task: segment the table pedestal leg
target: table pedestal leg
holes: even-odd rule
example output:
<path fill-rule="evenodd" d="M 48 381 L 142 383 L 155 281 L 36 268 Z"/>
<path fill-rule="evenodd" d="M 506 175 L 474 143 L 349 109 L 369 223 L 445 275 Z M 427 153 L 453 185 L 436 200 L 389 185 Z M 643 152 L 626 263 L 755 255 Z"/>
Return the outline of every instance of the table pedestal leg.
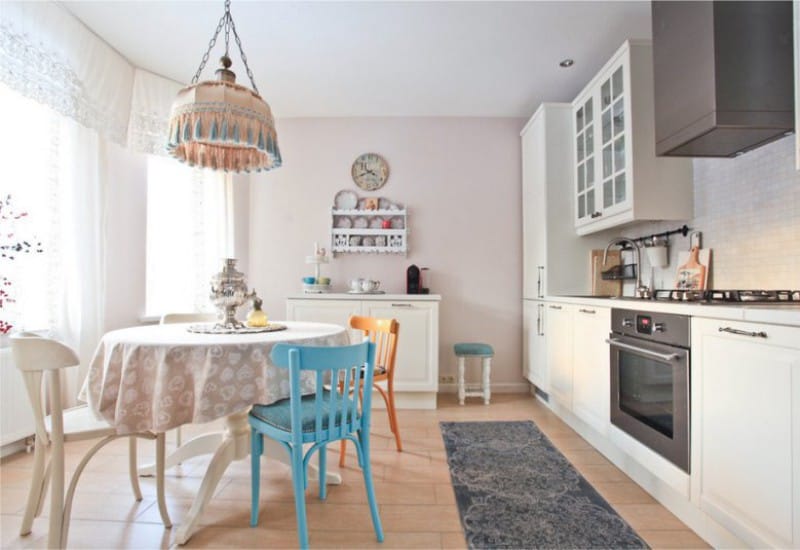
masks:
<path fill-rule="evenodd" d="M 250 450 L 250 428 L 247 421 L 248 411 L 228 415 L 225 422 L 225 431 L 221 434 L 206 434 L 210 436 L 221 436 L 219 446 L 215 451 L 194 501 L 187 515 L 177 531 L 176 539 L 179 545 L 185 544 L 195 532 L 200 516 L 215 490 L 222 476 L 230 463 L 248 457 Z M 285 448 L 277 442 L 265 437 L 264 444 L 264 456 L 289 464 L 290 460 Z M 341 474 L 328 470 L 326 478 L 328 484 L 341 484 Z M 315 461 L 309 464 L 310 474 L 318 472 Z M 196 440 L 205 436 L 200 436 L 187 443 L 187 446 Z M 189 458 L 182 455 L 181 459 Z M 173 456 L 179 454 L 179 449 Z"/>
<path fill-rule="evenodd" d="M 165 469 L 170 468 L 188 459 L 198 456 L 215 453 L 223 442 L 224 436 L 224 432 L 214 432 L 196 436 L 184 444 L 179 447 L 166 458 L 165 465 Z M 138 470 L 139 476 L 151 476 L 155 475 L 155 464 L 141 466 Z"/>

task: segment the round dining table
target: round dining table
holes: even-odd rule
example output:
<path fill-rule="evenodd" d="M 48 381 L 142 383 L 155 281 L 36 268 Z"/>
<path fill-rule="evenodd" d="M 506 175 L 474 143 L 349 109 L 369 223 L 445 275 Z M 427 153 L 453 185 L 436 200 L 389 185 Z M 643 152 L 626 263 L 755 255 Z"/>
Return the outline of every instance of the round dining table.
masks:
<path fill-rule="evenodd" d="M 204 423 L 225 417 L 225 431 L 200 435 L 177 449 L 167 460 L 168 467 L 194 456 L 213 453 L 198 493 L 186 518 L 177 531 L 177 543 L 185 544 L 195 531 L 202 513 L 230 462 L 248 457 L 250 449 L 247 416 L 252 404 L 270 404 L 289 397 L 288 370 L 276 367 L 269 361 L 272 348 L 277 342 L 316 346 L 349 345 L 348 333 L 344 327 L 330 324 L 298 322 L 279 322 L 287 328 L 279 331 L 239 334 L 214 334 L 189 332 L 190 324 L 151 325 L 114 330 L 104 335 L 95 353 L 79 398 L 87 402 L 95 413 L 109 422 L 120 433 L 144 431 L 161 432 L 189 423 Z M 288 463 L 288 454 L 277 442 L 268 447 L 265 439 L 264 455 Z M 305 394 L 315 390 L 313 375 L 309 373 L 301 381 Z M 328 472 L 328 483 L 341 483 L 341 478 L 337 472 Z"/>

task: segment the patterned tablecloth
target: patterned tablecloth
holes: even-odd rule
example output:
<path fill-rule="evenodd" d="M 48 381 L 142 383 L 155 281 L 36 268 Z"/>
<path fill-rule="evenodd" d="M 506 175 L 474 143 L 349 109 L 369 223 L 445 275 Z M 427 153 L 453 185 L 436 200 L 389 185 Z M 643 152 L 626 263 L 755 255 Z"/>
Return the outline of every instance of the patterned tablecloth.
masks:
<path fill-rule="evenodd" d="M 248 409 L 254 403 L 269 404 L 289 396 L 288 370 L 270 364 L 269 357 L 273 345 L 283 342 L 322 346 L 344 345 L 349 344 L 346 328 L 336 325 L 315 323 L 281 322 L 289 327 L 283 331 L 254 334 L 200 334 L 187 332 L 188 324 L 153 325 L 116 330 L 105 334 L 96 351 L 79 398 L 87 402 L 94 412 L 111 423 L 121 433 L 149 430 L 160 432 L 188 423 L 203 423 Z M 314 391 L 314 382 L 310 375 L 302 380 L 305 392 Z"/>

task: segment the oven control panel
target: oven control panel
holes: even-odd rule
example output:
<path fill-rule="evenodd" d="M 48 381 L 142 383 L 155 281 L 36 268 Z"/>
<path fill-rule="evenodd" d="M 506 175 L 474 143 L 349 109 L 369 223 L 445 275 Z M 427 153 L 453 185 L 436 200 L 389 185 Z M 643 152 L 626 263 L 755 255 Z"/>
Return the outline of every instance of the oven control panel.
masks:
<path fill-rule="evenodd" d="M 690 339 L 690 320 L 688 316 L 664 313 L 617 309 L 612 309 L 612 325 L 611 330 L 615 332 L 688 348 Z"/>

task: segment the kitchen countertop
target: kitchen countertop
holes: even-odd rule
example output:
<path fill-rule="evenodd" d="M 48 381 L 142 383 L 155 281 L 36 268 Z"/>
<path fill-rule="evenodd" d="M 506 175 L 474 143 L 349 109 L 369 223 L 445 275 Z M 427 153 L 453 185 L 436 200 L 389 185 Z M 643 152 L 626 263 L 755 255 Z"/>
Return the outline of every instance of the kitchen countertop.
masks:
<path fill-rule="evenodd" d="M 302 293 L 288 296 L 287 299 L 303 299 L 326 300 L 351 300 L 355 299 L 359 300 L 380 301 L 441 301 L 441 296 L 437 294 L 398 294 L 352 293 L 344 292 L 346 293 Z"/>
<path fill-rule="evenodd" d="M 688 303 L 637 299 L 624 297 L 620 298 L 614 298 L 587 296 L 548 296 L 540 300 L 574 304 L 649 311 L 680 314 L 706 318 L 736 321 L 777 324 L 800 327 L 800 302 L 796 305 L 776 305 L 768 303 L 748 304 L 739 303 L 723 304 Z"/>

